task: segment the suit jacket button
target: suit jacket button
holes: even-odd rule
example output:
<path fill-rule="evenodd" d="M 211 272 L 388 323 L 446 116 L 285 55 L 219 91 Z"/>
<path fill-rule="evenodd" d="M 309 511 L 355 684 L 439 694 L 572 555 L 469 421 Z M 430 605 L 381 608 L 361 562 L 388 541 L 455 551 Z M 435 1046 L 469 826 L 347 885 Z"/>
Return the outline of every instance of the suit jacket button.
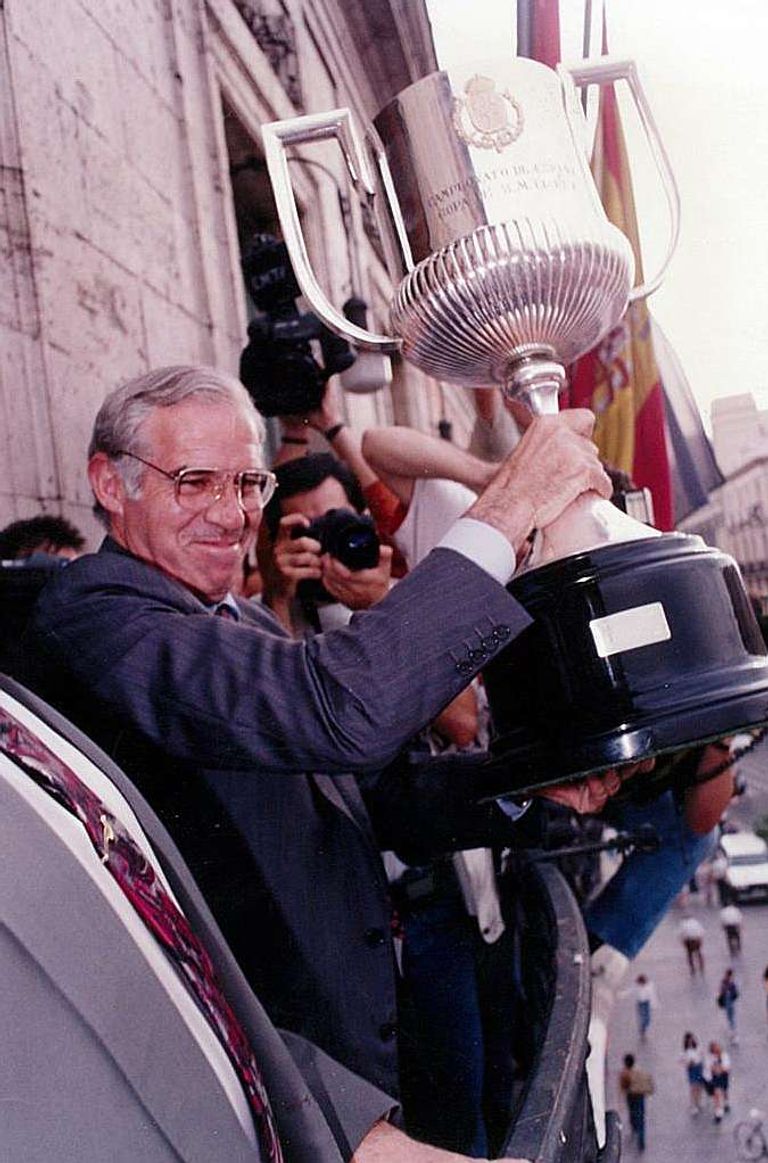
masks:
<path fill-rule="evenodd" d="M 456 667 L 457 671 L 461 674 L 467 674 L 471 672 L 473 668 L 471 662 L 465 659 L 456 663 Z"/>
<path fill-rule="evenodd" d="M 481 648 L 487 652 L 495 649 L 495 648 L 501 640 L 499 637 L 492 635 L 487 635 L 481 639 Z"/>
<path fill-rule="evenodd" d="M 366 930 L 364 934 L 364 940 L 367 945 L 372 948 L 382 946 L 385 942 L 385 934 L 383 929 L 378 927 L 371 927 Z"/>
<path fill-rule="evenodd" d="M 495 628 L 495 632 L 502 641 L 506 639 L 511 635 L 511 630 L 509 626 L 504 624 L 500 624 Z"/>
<path fill-rule="evenodd" d="M 382 1040 L 386 1042 L 393 1040 L 397 1033 L 397 1025 L 393 1022 L 384 1022 L 379 1029 L 379 1033 Z"/>

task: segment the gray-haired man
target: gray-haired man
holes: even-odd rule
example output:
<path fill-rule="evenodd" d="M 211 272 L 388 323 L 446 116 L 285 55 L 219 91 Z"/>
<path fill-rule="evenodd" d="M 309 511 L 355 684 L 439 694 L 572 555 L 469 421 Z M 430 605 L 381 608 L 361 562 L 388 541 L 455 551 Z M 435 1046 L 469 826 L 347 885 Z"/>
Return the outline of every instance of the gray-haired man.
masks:
<path fill-rule="evenodd" d="M 391 1095 L 397 1095 L 395 984 L 386 885 L 376 845 L 411 852 L 450 850 L 509 835 L 510 822 L 494 806 L 472 807 L 479 780 L 475 764 L 412 770 L 397 758 L 405 743 L 465 686 L 479 669 L 530 622 L 504 588 L 533 528 L 549 524 L 586 490 L 609 496 L 610 487 L 590 438 L 593 417 L 582 410 L 536 421 L 485 491 L 430 555 L 381 602 L 344 628 L 302 643 L 290 640 L 268 611 L 230 596 L 256 532 L 273 479 L 262 466 L 262 424 L 240 383 L 212 369 L 180 367 L 149 373 L 113 392 L 99 411 L 90 448 L 89 479 L 110 534 L 98 553 L 78 560 L 48 587 L 38 607 L 35 630 L 44 692 L 125 767 L 173 833 L 253 987 L 275 1021 L 310 1038 L 350 1069 Z M 421 1148 L 387 1124 L 379 1124 L 355 1146 L 361 1163 L 385 1144 L 387 1158 L 419 1163 Z M 376 771 L 386 766 L 370 820 L 351 772 Z M 614 774 L 590 781 L 582 804 L 599 809 L 619 780 Z"/>

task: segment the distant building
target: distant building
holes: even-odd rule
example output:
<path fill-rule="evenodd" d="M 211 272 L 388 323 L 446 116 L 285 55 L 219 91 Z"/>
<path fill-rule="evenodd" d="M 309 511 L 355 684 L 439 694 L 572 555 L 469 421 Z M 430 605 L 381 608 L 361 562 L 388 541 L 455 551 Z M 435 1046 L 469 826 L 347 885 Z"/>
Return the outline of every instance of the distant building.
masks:
<path fill-rule="evenodd" d="M 91 420 L 107 389 L 149 367 L 178 362 L 208 362 L 236 372 L 251 309 L 239 267 L 241 248 L 254 232 L 277 231 L 276 213 L 262 157 L 259 127 L 267 121 L 349 105 L 361 126 L 400 90 L 437 67 L 423 0 L 316 0 L 201 0 L 170 4 L 165 0 L 6 0 L 0 7 L 0 175 L 0 353 L 0 524 L 44 510 L 63 513 L 86 531 L 95 532 L 83 466 Z M 330 143 L 303 147 L 290 167 L 314 265 L 332 301 L 339 307 L 353 292 L 367 301 L 371 326 L 385 327 L 390 287 L 374 222 L 352 187 L 340 150 Z M 345 399 L 350 422 L 359 426 L 397 421 L 436 432 L 440 418 L 448 414 L 458 439 L 467 436 L 472 408 L 466 392 L 439 384 L 396 361 L 392 389 Z"/>
<path fill-rule="evenodd" d="M 739 566 L 749 593 L 768 613 L 768 411 L 759 411 L 751 393 L 714 400 L 712 408 L 713 442 L 718 463 L 726 478 L 723 485 L 711 492 L 707 503 L 690 514 L 678 527 L 683 531 L 699 534 L 707 543 L 718 547 L 733 556 Z"/>
<path fill-rule="evenodd" d="M 768 454 L 768 411 L 758 411 L 754 397 L 750 392 L 716 399 L 712 403 L 711 414 L 714 452 L 721 471 L 727 477 L 752 460 Z"/>

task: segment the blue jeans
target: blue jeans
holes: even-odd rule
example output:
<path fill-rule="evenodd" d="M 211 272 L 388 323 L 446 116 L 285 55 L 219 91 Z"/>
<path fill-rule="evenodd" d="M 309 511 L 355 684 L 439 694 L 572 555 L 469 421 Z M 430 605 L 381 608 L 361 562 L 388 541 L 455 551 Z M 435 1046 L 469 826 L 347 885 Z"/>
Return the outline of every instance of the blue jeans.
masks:
<path fill-rule="evenodd" d="M 656 928 L 677 895 L 688 882 L 698 866 L 714 850 L 716 839 L 715 831 L 703 836 L 696 836 L 687 825 L 681 810 L 677 806 L 672 792 L 666 792 L 650 803 L 642 805 L 627 804 L 617 809 L 611 820 L 619 829 L 634 829 L 643 824 L 653 824 L 662 844 L 656 853 L 633 852 L 624 862 L 605 888 L 584 910 L 587 930 L 631 959 L 637 954 Z"/>
<path fill-rule="evenodd" d="M 412 1134 L 431 1143 L 475 1158 L 487 1158 L 488 1144 L 482 1104 L 488 1081 L 486 1077 L 486 1052 L 490 1049 L 483 1027 L 478 959 L 487 953 L 474 918 L 470 917 L 459 894 L 443 897 L 403 917 L 403 993 L 400 1027 L 401 1071 L 406 1127 Z M 497 1012 L 496 1019 L 504 1026 L 510 1020 Z"/>
<path fill-rule="evenodd" d="M 641 1151 L 645 1150 L 645 1095 L 627 1095 L 627 1101 L 628 1105 L 630 1126 L 636 1137 L 638 1147 Z"/>
<path fill-rule="evenodd" d="M 638 1026 L 640 1035 L 644 1036 L 650 1026 L 651 1018 L 651 1003 L 647 1000 L 642 1000 L 637 1002 L 637 1006 Z"/>
<path fill-rule="evenodd" d="M 735 1011 L 735 1000 L 731 994 L 727 992 L 725 996 L 725 1003 L 724 1007 L 726 1017 L 729 1027 L 733 1033 L 736 1028 Z"/>

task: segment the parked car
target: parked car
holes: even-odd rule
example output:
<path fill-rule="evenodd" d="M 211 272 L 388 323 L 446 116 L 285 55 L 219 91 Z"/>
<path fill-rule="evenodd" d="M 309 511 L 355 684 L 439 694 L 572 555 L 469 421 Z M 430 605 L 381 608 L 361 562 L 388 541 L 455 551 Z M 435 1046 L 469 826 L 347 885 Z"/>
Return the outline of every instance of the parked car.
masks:
<path fill-rule="evenodd" d="M 720 848 L 727 861 L 727 868 L 724 879 L 729 894 L 733 900 L 743 900 L 757 897 L 768 896 L 768 846 L 762 838 L 751 832 L 741 831 L 722 835 L 720 842 Z"/>

